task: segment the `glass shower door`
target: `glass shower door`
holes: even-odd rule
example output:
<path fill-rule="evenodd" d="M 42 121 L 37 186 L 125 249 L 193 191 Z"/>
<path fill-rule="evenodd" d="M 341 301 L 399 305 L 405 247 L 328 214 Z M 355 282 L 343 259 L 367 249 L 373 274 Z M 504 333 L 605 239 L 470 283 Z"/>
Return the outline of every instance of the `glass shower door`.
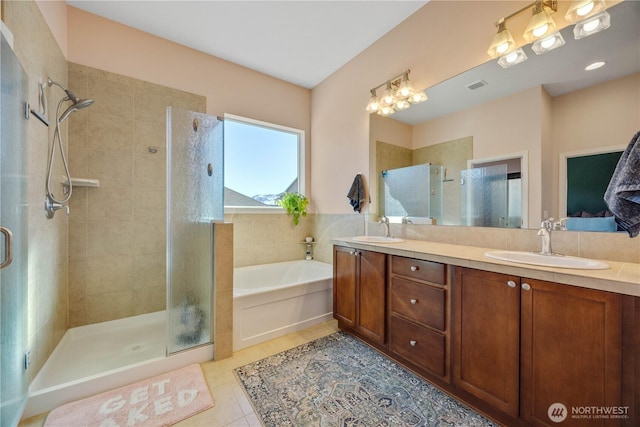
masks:
<path fill-rule="evenodd" d="M 27 77 L 5 38 L 1 35 L 0 48 L 0 80 L 1 86 L 0 109 L 0 225 L 2 232 L 0 236 L 0 426 L 13 426 L 18 424 L 27 399 L 28 377 L 26 368 L 25 353 L 27 349 L 27 257 L 28 228 L 27 157 L 27 122 L 25 118 L 25 105 L 28 98 L 27 87 Z"/>
<path fill-rule="evenodd" d="M 383 171 L 381 177 L 381 184 L 384 189 L 384 215 L 388 217 L 423 217 L 425 218 L 430 216 L 430 196 L 431 191 L 430 182 L 430 164 L 417 165 Z"/>
<path fill-rule="evenodd" d="M 461 171 L 461 221 L 463 225 L 482 227 L 506 227 L 508 214 L 507 185 L 507 164 L 470 169 Z"/>
<path fill-rule="evenodd" d="M 167 113 L 167 277 L 168 343 L 167 350 L 169 354 L 212 342 L 211 324 L 213 304 L 212 220 L 224 220 L 223 191 L 223 122 L 215 117 L 168 106 Z"/>

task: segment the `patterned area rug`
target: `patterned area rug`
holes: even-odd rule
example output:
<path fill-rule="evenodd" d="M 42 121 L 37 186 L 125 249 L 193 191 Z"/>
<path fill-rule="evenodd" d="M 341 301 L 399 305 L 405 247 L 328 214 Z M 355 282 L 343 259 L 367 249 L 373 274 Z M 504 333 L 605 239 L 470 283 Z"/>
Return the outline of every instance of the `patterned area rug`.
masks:
<path fill-rule="evenodd" d="M 280 427 L 285 426 L 417 426 L 496 426 L 492 422 L 439 390 L 404 368 L 347 334 L 339 332 L 331 335 L 236 369 L 235 374 L 243 386 L 258 415 L 266 426 Z"/>

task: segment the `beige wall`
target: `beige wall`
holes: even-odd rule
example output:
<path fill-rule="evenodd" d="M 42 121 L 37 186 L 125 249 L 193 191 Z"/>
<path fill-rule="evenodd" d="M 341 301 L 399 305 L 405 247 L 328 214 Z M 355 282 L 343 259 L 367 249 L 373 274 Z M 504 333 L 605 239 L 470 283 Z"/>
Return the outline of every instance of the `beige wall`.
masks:
<path fill-rule="evenodd" d="M 612 146 L 626 146 L 632 137 L 640 128 L 640 72 L 636 74 L 553 98 L 552 103 L 553 114 L 552 121 L 552 133 L 553 147 L 551 155 L 553 165 L 554 215 L 558 215 L 558 205 L 559 159 L 560 153 L 566 153 Z"/>
<path fill-rule="evenodd" d="M 506 15 L 526 3 L 518 1 L 508 2 L 461 1 L 451 2 L 434 0 L 428 3 L 414 14 L 320 84 L 313 89 L 312 110 L 312 193 L 319 213 L 348 213 L 350 206 L 341 195 L 348 190 L 354 174 L 358 171 L 370 175 L 369 162 L 369 117 L 365 109 L 370 89 L 407 68 L 411 68 L 411 79 L 416 88 L 425 88 L 482 63 L 488 59 L 486 54 L 487 44 L 496 32 L 493 23 L 498 17 Z"/>
<path fill-rule="evenodd" d="M 206 113 L 214 115 L 228 113 L 304 130 L 309 141 L 310 129 L 310 106 L 311 92 L 307 89 L 282 81 L 229 62 L 108 20 L 69 6 L 68 11 L 68 61 L 204 96 L 207 100 Z"/>
<path fill-rule="evenodd" d="M 54 125 L 47 127 L 33 116 L 28 123 L 27 145 L 28 155 L 29 221 L 28 264 L 28 341 L 32 363 L 29 376 L 34 377 L 68 327 L 67 283 L 67 217 L 60 210 L 52 220 L 47 220 L 44 213 L 45 181 L 49 145 L 53 137 Z M 37 109 L 39 96 L 38 83 L 46 81 L 47 75 L 65 85 L 67 80 L 67 63 L 50 30 L 34 2 L 11 1 L 2 3 L 4 22 L 14 35 L 14 50 L 28 76 L 30 105 Z M 49 89 L 48 121 L 53 124 L 56 103 L 65 94 L 56 87 Z M 54 177 L 61 176 L 62 168 L 58 161 L 53 172 Z M 67 129 L 64 124 L 61 129 L 62 138 L 66 141 Z M 55 184 L 55 193 L 61 196 L 61 185 Z"/>

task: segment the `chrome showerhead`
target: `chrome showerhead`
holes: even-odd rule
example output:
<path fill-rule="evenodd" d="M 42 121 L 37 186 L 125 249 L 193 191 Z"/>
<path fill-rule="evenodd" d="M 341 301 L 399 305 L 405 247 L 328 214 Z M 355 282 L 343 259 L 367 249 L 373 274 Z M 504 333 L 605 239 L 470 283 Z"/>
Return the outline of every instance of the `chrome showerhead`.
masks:
<path fill-rule="evenodd" d="M 80 109 L 88 107 L 95 102 L 91 99 L 84 99 L 76 98 L 72 105 L 70 106 L 63 112 L 58 120 L 58 123 L 62 123 L 63 121 L 67 119 L 70 114 Z"/>
<path fill-rule="evenodd" d="M 63 90 L 68 97 L 63 99 L 59 102 L 61 103 L 65 101 L 71 101 L 72 103 L 60 116 L 57 120 L 58 123 L 61 123 L 68 118 L 69 115 L 77 110 L 85 108 L 91 105 L 94 101 L 90 99 L 82 99 L 77 96 L 71 91 L 60 84 L 48 78 L 47 81 L 49 88 L 53 85 L 57 86 Z"/>

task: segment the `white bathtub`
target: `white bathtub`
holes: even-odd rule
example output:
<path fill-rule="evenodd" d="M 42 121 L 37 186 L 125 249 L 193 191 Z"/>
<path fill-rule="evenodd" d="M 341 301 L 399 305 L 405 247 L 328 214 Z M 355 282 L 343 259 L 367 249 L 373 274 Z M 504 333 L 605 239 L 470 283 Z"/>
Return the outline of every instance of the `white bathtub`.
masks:
<path fill-rule="evenodd" d="M 333 311 L 332 284 L 332 265 L 320 262 L 302 260 L 235 268 L 234 272 L 233 341 L 234 351 L 292 332 L 300 330 L 331 319 Z"/>

